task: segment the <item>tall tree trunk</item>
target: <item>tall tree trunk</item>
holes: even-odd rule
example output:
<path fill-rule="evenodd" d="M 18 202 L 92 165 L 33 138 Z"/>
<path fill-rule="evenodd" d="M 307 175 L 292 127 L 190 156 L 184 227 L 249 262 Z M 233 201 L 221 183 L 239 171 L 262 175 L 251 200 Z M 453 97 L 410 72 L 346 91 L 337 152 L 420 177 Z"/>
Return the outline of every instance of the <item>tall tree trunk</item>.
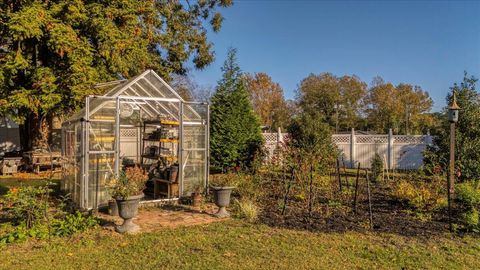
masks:
<path fill-rule="evenodd" d="M 38 116 L 34 114 L 30 114 L 23 124 L 19 126 L 20 134 L 20 140 L 23 151 L 27 151 L 39 149 L 48 150 L 49 128 L 49 122 L 47 118 Z"/>

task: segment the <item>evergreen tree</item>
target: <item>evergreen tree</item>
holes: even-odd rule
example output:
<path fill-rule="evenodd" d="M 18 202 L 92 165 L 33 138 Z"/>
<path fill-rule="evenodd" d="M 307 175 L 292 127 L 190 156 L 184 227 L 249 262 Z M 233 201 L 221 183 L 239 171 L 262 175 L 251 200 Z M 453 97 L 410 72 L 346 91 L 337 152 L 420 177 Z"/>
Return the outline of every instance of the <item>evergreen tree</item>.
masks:
<path fill-rule="evenodd" d="M 216 167 L 224 170 L 229 167 L 240 165 L 248 167 L 254 158 L 255 154 L 261 146 L 263 141 L 261 134 L 259 122 L 251 104 L 243 75 L 236 59 L 236 49 L 230 49 L 226 60 L 222 69 L 223 74 L 222 78 L 218 83 L 215 94 L 211 97 L 211 164 Z"/>
<path fill-rule="evenodd" d="M 68 113 L 82 106 L 85 95 L 98 94 L 99 90 L 92 87 L 96 83 L 134 76 L 147 69 L 152 69 L 168 80 L 171 73 L 186 73 L 185 63 L 191 59 L 196 68 L 203 68 L 213 61 L 212 45 L 207 39 L 207 28 L 209 24 L 215 32 L 219 31 L 222 21 L 218 8 L 230 6 L 233 0 L 170 1 L 166 0 L 151 1 L 118 0 L 106 1 L 64 0 L 0 0 L 0 115 L 9 116 L 21 124 L 22 144 L 25 150 L 43 143 L 48 120 L 54 115 Z"/>
<path fill-rule="evenodd" d="M 456 127 L 456 157 L 455 164 L 456 168 L 460 173 L 460 179 L 465 180 L 480 179 L 480 101 L 478 92 L 476 90 L 476 85 L 477 79 L 473 77 L 468 77 L 466 72 L 463 81 L 460 85 L 454 84 L 452 90 L 456 92 L 457 102 L 461 109 L 459 116 L 459 120 Z M 447 105 L 443 112 L 443 121 L 440 128 L 432 131 L 433 139 L 433 145 L 425 150 L 424 157 L 425 168 L 430 172 L 441 170 L 445 172 L 448 170 L 449 156 L 450 151 L 449 146 L 450 132 L 448 119 L 447 115 L 448 107 L 452 100 L 452 94 L 450 93 L 446 97 Z"/>

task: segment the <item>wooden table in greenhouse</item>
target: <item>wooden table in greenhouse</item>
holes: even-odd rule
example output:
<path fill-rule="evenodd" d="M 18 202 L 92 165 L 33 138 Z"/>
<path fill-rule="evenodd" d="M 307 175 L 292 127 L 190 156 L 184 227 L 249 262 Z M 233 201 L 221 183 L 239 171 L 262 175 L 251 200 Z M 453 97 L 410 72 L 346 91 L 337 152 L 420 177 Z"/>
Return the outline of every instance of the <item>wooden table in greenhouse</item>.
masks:
<path fill-rule="evenodd" d="M 178 197 L 179 193 L 179 189 L 178 182 L 173 183 L 173 182 L 163 179 L 157 178 L 153 178 L 154 184 L 154 197 L 155 199 L 159 197 L 160 196 L 166 196 L 167 198 L 171 198 Z"/>

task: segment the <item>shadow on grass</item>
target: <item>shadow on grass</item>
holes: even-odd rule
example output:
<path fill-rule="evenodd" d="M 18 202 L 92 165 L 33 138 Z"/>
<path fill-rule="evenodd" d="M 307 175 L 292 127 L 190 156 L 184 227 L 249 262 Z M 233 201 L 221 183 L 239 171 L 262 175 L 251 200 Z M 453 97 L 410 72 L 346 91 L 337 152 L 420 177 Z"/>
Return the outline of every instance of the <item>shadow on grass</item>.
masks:
<path fill-rule="evenodd" d="M 4 185 L 5 184 L 0 184 L 0 196 L 2 196 L 6 194 L 7 194 L 7 193 L 9 189 L 10 188 Z"/>

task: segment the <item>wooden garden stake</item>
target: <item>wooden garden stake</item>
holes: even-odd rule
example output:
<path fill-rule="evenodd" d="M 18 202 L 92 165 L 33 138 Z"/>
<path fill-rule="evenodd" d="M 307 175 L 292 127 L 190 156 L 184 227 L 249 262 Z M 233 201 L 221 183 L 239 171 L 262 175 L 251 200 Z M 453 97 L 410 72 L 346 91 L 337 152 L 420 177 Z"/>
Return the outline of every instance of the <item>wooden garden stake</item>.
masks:
<path fill-rule="evenodd" d="M 349 184 L 348 177 L 346 169 L 345 161 L 344 160 L 342 156 L 343 169 L 345 177 L 346 184 L 346 188 L 349 189 Z"/>
<path fill-rule="evenodd" d="M 369 210 L 369 214 L 370 228 L 372 231 L 373 227 L 373 218 L 372 209 L 371 198 L 370 183 L 369 178 L 368 171 L 369 170 L 365 169 L 366 175 L 367 188 L 368 198 Z"/>
<path fill-rule="evenodd" d="M 291 173 L 290 177 L 290 181 L 288 183 L 287 189 L 284 197 L 284 201 L 282 211 L 282 213 L 280 214 L 284 215 L 286 208 L 288 197 L 292 182 L 293 182 L 294 178 L 294 173 L 295 171 L 293 167 Z"/>
<path fill-rule="evenodd" d="M 358 164 L 356 177 L 355 184 L 355 188 L 354 197 L 353 206 L 354 212 L 356 215 L 357 211 L 357 202 L 358 186 L 360 171 L 360 161 Z"/>
<path fill-rule="evenodd" d="M 339 185 L 339 189 L 341 193 L 342 190 L 342 183 L 340 173 L 340 163 L 338 159 L 337 158 L 336 167 L 337 174 Z"/>
<path fill-rule="evenodd" d="M 311 162 L 310 167 L 310 175 L 309 192 L 309 199 L 308 206 L 309 216 L 310 216 L 312 211 L 313 197 L 313 165 Z"/>
<path fill-rule="evenodd" d="M 386 156 L 384 154 L 384 164 L 386 164 L 386 170 L 387 180 L 390 181 L 390 177 L 389 168 Z"/>

